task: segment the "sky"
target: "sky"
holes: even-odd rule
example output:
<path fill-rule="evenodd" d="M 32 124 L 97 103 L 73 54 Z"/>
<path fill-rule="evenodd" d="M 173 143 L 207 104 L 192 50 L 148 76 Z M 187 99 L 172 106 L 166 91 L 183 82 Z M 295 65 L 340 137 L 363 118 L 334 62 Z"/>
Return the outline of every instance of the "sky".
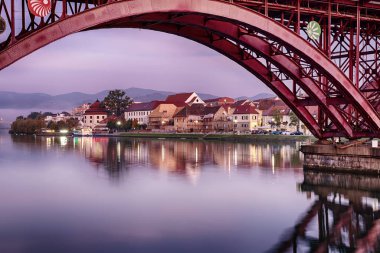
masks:
<path fill-rule="evenodd" d="M 131 29 L 108 29 L 104 30 L 88 31 L 71 35 L 34 52 L 5 69 L 0 71 L 0 91 L 31 92 L 41 92 L 54 95 L 77 91 L 88 93 L 96 93 L 103 90 L 134 87 L 176 92 L 187 91 L 193 91 L 223 96 L 252 96 L 262 92 L 272 93 L 264 84 L 243 68 L 234 62 L 214 51 L 193 41 L 173 35 L 154 31 Z"/>

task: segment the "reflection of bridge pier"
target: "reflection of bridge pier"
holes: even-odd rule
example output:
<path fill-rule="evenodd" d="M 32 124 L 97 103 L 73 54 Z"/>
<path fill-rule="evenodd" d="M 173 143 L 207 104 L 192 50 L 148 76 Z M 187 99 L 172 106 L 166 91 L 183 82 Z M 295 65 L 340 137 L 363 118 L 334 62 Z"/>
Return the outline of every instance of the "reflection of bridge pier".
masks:
<path fill-rule="evenodd" d="M 380 212 L 378 204 L 380 197 L 380 180 L 376 177 L 364 177 L 356 175 L 332 174 L 305 172 L 304 182 L 299 185 L 299 190 L 308 194 L 313 194 L 319 197 L 294 227 L 293 231 L 271 250 L 271 252 L 353 252 L 376 252 L 378 249 L 378 240 L 380 237 Z"/>

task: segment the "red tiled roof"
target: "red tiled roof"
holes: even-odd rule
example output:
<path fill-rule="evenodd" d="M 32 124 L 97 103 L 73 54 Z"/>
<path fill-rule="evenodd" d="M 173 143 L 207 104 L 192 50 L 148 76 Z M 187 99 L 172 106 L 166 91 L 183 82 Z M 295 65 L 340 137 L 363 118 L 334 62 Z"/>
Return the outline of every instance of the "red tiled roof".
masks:
<path fill-rule="evenodd" d="M 108 113 L 106 109 L 99 100 L 96 100 L 90 107 L 89 109 L 85 111 L 85 115 L 107 115 Z"/>
<path fill-rule="evenodd" d="M 167 97 L 166 102 L 176 103 L 180 102 L 178 103 L 185 103 L 185 101 L 194 93 L 177 93 L 179 94 L 170 95 Z"/>
<path fill-rule="evenodd" d="M 206 115 L 210 114 L 214 114 L 219 111 L 219 110 L 221 107 L 225 108 L 222 106 L 212 106 L 214 107 L 207 106 L 209 107 L 205 107 L 204 114 Z"/>
<path fill-rule="evenodd" d="M 217 97 L 219 98 L 209 99 L 204 101 L 204 102 L 209 103 L 213 102 L 226 103 L 233 103 L 236 101 L 232 98 L 228 97 Z"/>
<path fill-rule="evenodd" d="M 108 112 L 106 111 L 86 111 L 84 115 L 108 115 Z"/>
<path fill-rule="evenodd" d="M 239 105 L 241 106 L 237 106 L 233 114 L 259 114 L 255 109 L 255 107 L 250 105 Z"/>
<path fill-rule="evenodd" d="M 263 116 L 275 116 L 275 114 L 284 115 L 288 115 L 290 112 L 290 108 L 288 106 L 284 105 L 276 106 L 278 105 L 274 106 L 273 106 L 268 109 L 263 111 Z"/>
<path fill-rule="evenodd" d="M 232 105 L 236 107 L 239 106 L 240 106 L 245 104 L 251 102 L 251 101 L 247 99 L 243 99 L 243 100 L 234 101 L 236 102 Z"/>
<path fill-rule="evenodd" d="M 106 124 L 111 121 L 122 120 L 124 119 L 118 117 L 114 115 L 112 115 L 103 120 L 98 123 L 105 124 Z"/>
<path fill-rule="evenodd" d="M 190 115 L 204 115 L 205 110 L 205 106 L 202 104 L 193 104 L 190 106 L 187 105 L 175 114 L 174 117 L 186 117 Z"/>
<path fill-rule="evenodd" d="M 150 101 L 152 102 L 140 103 L 134 103 L 132 104 L 127 108 L 126 112 L 143 111 L 149 111 L 153 110 L 159 105 L 166 102 L 162 101 Z"/>
<path fill-rule="evenodd" d="M 254 102 L 259 104 L 258 105 L 257 109 L 262 110 L 262 111 L 270 109 L 273 106 L 285 106 L 285 103 L 281 100 L 274 98 L 268 98 L 266 99 L 255 100 Z"/>

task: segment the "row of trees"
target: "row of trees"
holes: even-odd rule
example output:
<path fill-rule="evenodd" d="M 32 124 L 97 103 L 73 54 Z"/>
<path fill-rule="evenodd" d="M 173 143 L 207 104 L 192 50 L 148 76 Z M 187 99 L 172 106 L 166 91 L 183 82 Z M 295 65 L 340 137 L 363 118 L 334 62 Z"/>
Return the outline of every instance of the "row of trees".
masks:
<path fill-rule="evenodd" d="M 290 117 L 290 122 L 283 122 L 283 117 L 280 111 L 279 110 L 275 110 L 277 111 L 274 111 L 273 121 L 268 123 L 272 126 L 280 127 L 282 125 L 286 125 L 295 126 L 297 127 L 297 131 L 299 131 L 300 120 L 294 112 L 290 112 L 289 119 Z"/>
<path fill-rule="evenodd" d="M 41 129 L 45 128 L 57 131 L 64 129 L 71 130 L 79 126 L 79 121 L 75 119 L 71 118 L 67 120 L 63 121 L 56 122 L 50 121 L 47 125 L 44 120 L 47 116 L 51 116 L 54 114 L 51 112 L 31 112 L 27 117 L 21 116 L 17 117 L 15 121 L 12 123 L 10 132 L 18 134 L 34 134 L 41 131 Z M 121 90 L 111 90 L 102 102 L 106 109 L 114 115 L 120 117 L 124 112 L 133 102 L 131 98 L 127 96 L 125 92 Z M 119 119 L 108 123 L 108 127 L 113 130 L 122 130 L 139 129 L 143 129 L 145 126 L 138 125 L 137 121 L 128 121 L 122 120 L 121 123 Z M 118 121 L 121 124 L 117 124 Z M 69 114 L 64 112 L 62 113 Z"/>
<path fill-rule="evenodd" d="M 71 130 L 75 128 L 79 125 L 79 121 L 77 119 L 71 118 L 65 121 L 60 121 L 56 122 L 50 121 L 47 125 L 44 120 L 46 116 L 53 115 L 53 113 L 49 112 L 41 113 L 43 112 L 32 112 L 26 117 L 22 116 L 18 116 L 14 122 L 12 123 L 10 133 L 19 134 L 34 134 L 42 131 L 41 129 L 45 128 L 57 131 L 65 129 Z"/>
<path fill-rule="evenodd" d="M 19 116 L 17 120 L 12 123 L 10 133 L 21 134 L 34 134 L 40 130 L 46 127 L 46 125 L 43 119 L 39 119 L 21 118 Z"/>

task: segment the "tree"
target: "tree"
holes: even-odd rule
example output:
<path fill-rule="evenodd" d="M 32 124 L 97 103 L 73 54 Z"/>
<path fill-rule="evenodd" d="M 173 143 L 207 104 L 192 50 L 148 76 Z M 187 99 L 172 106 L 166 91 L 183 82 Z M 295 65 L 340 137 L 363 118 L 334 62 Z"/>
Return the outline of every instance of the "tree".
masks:
<path fill-rule="evenodd" d="M 280 127 L 282 123 L 283 117 L 281 114 L 281 112 L 277 109 L 273 111 L 273 116 L 275 124 L 278 127 Z"/>
<path fill-rule="evenodd" d="M 38 119 L 42 117 L 42 113 L 40 112 L 32 112 L 26 117 L 29 119 Z"/>
<path fill-rule="evenodd" d="M 134 119 L 132 122 L 131 128 L 133 129 L 137 129 L 139 125 L 137 119 Z"/>
<path fill-rule="evenodd" d="M 12 123 L 11 128 L 11 133 L 20 134 L 34 134 L 41 130 L 42 128 L 46 127 L 44 121 L 40 119 L 18 119 Z"/>
<path fill-rule="evenodd" d="M 124 127 L 125 131 L 128 131 L 132 129 L 132 121 L 130 118 L 126 123 Z"/>
<path fill-rule="evenodd" d="M 300 120 L 299 119 L 295 113 L 294 112 L 290 112 L 289 116 L 290 118 L 290 124 L 291 126 L 295 126 L 297 127 L 297 131 L 299 131 Z"/>
<path fill-rule="evenodd" d="M 121 116 L 121 115 L 129 106 L 133 101 L 130 97 L 128 97 L 124 91 L 116 89 L 116 90 L 109 91 L 109 93 L 105 98 L 103 102 L 106 108 L 115 115 L 117 116 Z"/>

